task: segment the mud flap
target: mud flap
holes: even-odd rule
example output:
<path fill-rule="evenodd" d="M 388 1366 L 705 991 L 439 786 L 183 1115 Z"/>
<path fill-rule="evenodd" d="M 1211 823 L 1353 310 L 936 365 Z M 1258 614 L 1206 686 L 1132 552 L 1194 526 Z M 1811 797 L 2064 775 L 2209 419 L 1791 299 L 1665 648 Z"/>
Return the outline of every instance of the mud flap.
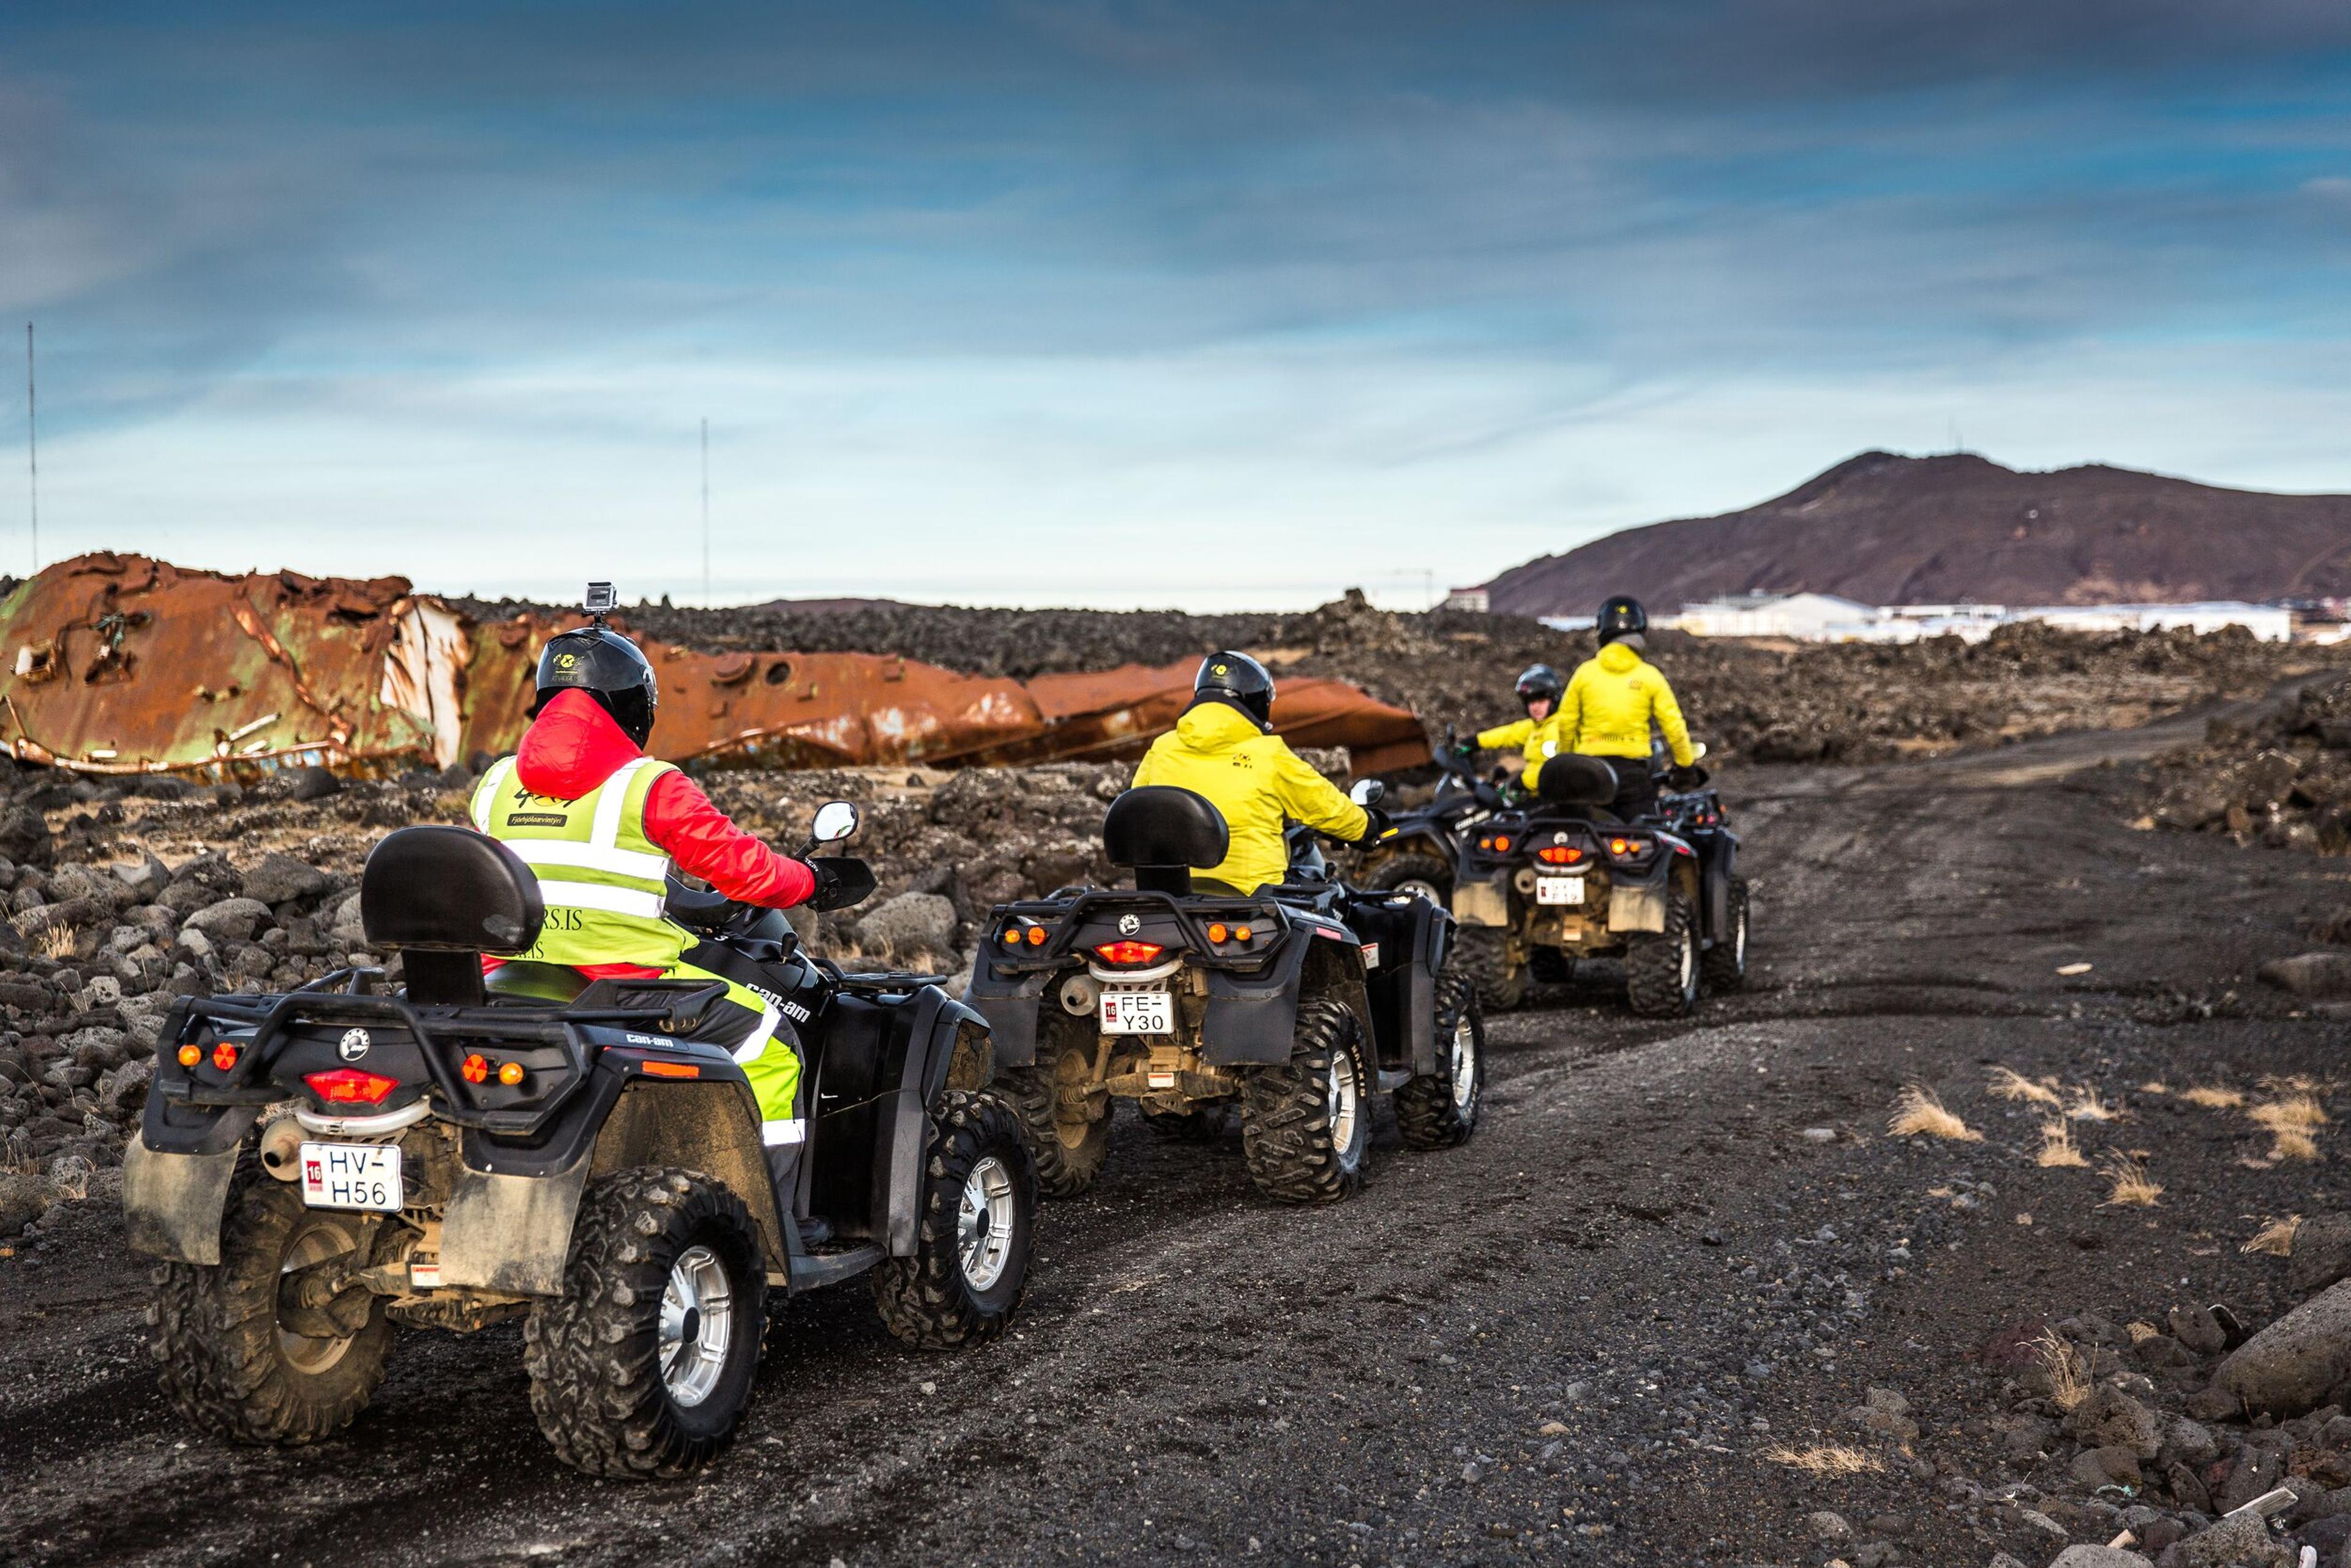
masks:
<path fill-rule="evenodd" d="M 149 1148 L 142 1135 L 131 1138 L 124 1150 L 122 1194 L 128 1245 L 135 1251 L 167 1260 L 204 1266 L 219 1265 L 222 1218 L 241 1145 L 236 1143 L 219 1152 L 205 1154 L 161 1153 Z"/>
<path fill-rule="evenodd" d="M 1457 922 L 1465 925 L 1507 928 L 1510 924 L 1508 896 L 1498 876 L 1488 881 L 1458 881 L 1453 892 L 1451 910 Z"/>
<path fill-rule="evenodd" d="M 1007 1067 L 1028 1067 L 1035 1064 L 1039 1011 L 1048 982 L 1054 977 L 1049 973 L 1036 973 L 1001 980 L 987 973 L 989 967 L 983 963 L 962 1000 L 985 1020 L 993 1037 L 995 1063 Z"/>
<path fill-rule="evenodd" d="M 1661 933 L 1665 930 L 1668 884 L 1661 876 L 1651 885 L 1644 887 L 1617 883 L 1612 888 L 1607 925 L 1612 933 Z"/>
<path fill-rule="evenodd" d="M 585 1149 L 569 1166 L 550 1174 L 526 1176 L 502 1175 L 466 1168 L 460 1173 L 445 1208 L 442 1238 L 442 1277 L 444 1286 L 476 1288 L 517 1294 L 560 1296 L 576 1213 L 594 1161 Z"/>
<path fill-rule="evenodd" d="M 1301 979 L 1313 938 L 1309 931 L 1296 930 L 1290 936 L 1278 962 L 1262 977 L 1244 977 L 1222 970 L 1207 970 L 1208 990 L 1202 1023 L 1203 1058 L 1211 1066 L 1287 1063 L 1293 1051 Z"/>

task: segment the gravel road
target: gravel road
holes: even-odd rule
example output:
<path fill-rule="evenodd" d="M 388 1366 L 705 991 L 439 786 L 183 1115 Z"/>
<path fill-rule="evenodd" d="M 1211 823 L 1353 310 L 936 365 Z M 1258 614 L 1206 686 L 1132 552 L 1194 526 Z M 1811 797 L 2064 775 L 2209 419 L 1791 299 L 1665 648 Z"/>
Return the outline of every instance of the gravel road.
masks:
<path fill-rule="evenodd" d="M 1724 779 L 1758 881 L 1754 985 L 1674 1025 L 1636 1022 L 1604 985 L 1558 992 L 1494 1023 L 1488 1123 L 1467 1149 L 1408 1155 L 1386 1127 L 1364 1195 L 1335 1210 L 1282 1210 L 1250 1195 L 1237 1148 L 1169 1145 L 1123 1122 L 1102 1184 L 1044 1212 L 1036 1278 L 1017 1335 L 971 1354 L 923 1355 L 888 1338 L 856 1285 L 778 1309 L 756 1407 L 740 1445 L 705 1480 L 664 1488 L 590 1482 L 559 1466 L 531 1423 L 517 1331 L 404 1338 L 376 1406 L 348 1438 L 307 1451 L 254 1452 L 193 1437 L 165 1405 L 142 1352 L 144 1274 L 103 1205 L 0 1266 L 0 1562 L 17 1563 L 846 1563 L 1233 1561 L 1316 1563 L 1820 1563 L 1808 1513 L 1833 1508 L 1907 1563 L 1985 1564 L 2003 1546 L 2042 1564 L 2059 1545 L 1976 1494 L 2004 1480 L 1978 1347 L 2022 1315 L 2228 1298 L 2256 1322 L 2273 1310 L 2271 1260 L 2238 1254 L 2252 1217 L 2344 1204 L 2339 1164 L 2249 1169 L 2243 1137 L 2139 1087 L 2332 1069 L 2343 1029 L 2250 978 L 2260 962 L 2306 946 L 2305 925 L 2351 896 L 2338 862 L 2240 850 L 2214 837 L 2130 831 L 2096 745 L 2066 738 L 2003 749 L 2004 768 L 1931 763 L 1874 770 L 1751 769 Z M 2107 1207 L 2095 1173 L 2035 1168 L 2033 1119 L 1982 1092 L 1991 1062 L 2099 1087 L 2127 1116 L 2089 1136 L 2143 1149 L 2168 1193 L 2154 1209 Z M 1900 1390 L 1922 1432 L 1855 1476 L 1818 1476 L 1771 1455 L 1855 1438 L 1842 1419 L 1872 1385 Z M 1885 1135 L 1895 1093 L 1910 1082 L 1935 1086 L 1985 1141 L 1924 1145 Z"/>

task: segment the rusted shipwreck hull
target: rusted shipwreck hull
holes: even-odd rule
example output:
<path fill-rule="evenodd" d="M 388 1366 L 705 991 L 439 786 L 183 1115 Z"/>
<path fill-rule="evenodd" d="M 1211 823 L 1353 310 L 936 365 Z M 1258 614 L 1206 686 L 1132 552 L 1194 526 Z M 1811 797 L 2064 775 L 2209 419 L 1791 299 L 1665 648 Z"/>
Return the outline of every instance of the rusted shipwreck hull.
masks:
<path fill-rule="evenodd" d="M 58 563 L 19 586 L 0 610 L 0 748 L 17 758 L 94 774 L 168 773 L 248 779 L 281 767 L 319 765 L 355 774 L 390 774 L 509 751 L 524 727 L 538 648 L 561 625 L 525 616 L 482 625 L 396 577 L 360 581 L 279 573 L 235 576 L 183 569 L 146 558 L 98 553 Z M 1028 683 L 965 674 L 895 657 L 817 653 L 705 653 L 643 639 L 662 679 L 664 700 L 653 747 L 669 760 L 788 768 L 875 764 L 989 765 L 1133 757 L 1173 723 L 1188 696 L 1190 663 L 1042 677 Z M 1414 764 L 1427 755 L 1418 721 L 1339 682 L 1297 679 L 1283 682 L 1279 727 L 1296 745 L 1346 747 L 1359 773 Z"/>

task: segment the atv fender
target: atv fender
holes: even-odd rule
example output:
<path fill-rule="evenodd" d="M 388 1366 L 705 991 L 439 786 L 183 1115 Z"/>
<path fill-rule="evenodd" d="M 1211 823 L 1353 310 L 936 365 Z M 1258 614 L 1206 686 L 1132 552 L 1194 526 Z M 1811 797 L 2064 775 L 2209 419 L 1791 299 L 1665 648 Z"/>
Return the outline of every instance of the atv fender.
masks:
<path fill-rule="evenodd" d="M 1511 923 L 1506 883 L 1507 871 L 1481 879 L 1457 878 L 1453 892 L 1451 913 L 1458 923 L 1464 925 L 1507 928 Z"/>
<path fill-rule="evenodd" d="M 210 1266 L 221 1263 L 221 1228 L 228 1193 L 241 1147 L 241 1134 L 225 1148 L 211 1153 L 157 1152 L 147 1145 L 143 1134 L 130 1140 L 124 1150 L 122 1194 L 128 1245 L 134 1250 L 169 1261 Z M 248 1127 L 253 1118 L 247 1111 L 242 1119 Z"/>
<path fill-rule="evenodd" d="M 1729 921 L 1729 887 L 1736 872 L 1738 840 L 1728 833 L 1718 833 L 1712 845 L 1713 852 L 1708 859 L 1705 873 L 1705 913 L 1706 935 L 1709 942 L 1722 940 L 1727 936 Z"/>
<path fill-rule="evenodd" d="M 1613 872 L 1608 911 L 1608 929 L 1612 934 L 1640 933 L 1656 934 L 1665 931 L 1671 855 L 1661 854 L 1650 870 L 1635 877 L 1621 871 Z"/>
<path fill-rule="evenodd" d="M 987 1019 L 975 1009 L 952 999 L 937 987 L 923 987 L 901 1009 L 906 1019 L 904 1062 L 875 1142 L 875 1187 L 886 1199 L 881 1237 L 891 1257 L 910 1257 L 917 1252 L 920 1201 L 932 1132 L 930 1108 L 945 1086 L 965 1026 L 987 1028 Z"/>
<path fill-rule="evenodd" d="M 506 1175 L 467 1168 L 459 1173 L 444 1209 L 442 1240 L 442 1283 L 525 1295 L 560 1295 L 578 1206 L 595 1162 L 584 1155 L 568 1167 L 546 1174 Z"/>
<path fill-rule="evenodd" d="M 973 1010 L 993 1035 L 995 1061 L 1006 1067 L 1028 1067 L 1035 1064 L 1039 1013 L 1048 984 L 1057 977 L 1048 971 L 999 977 L 984 954 L 961 1004 Z"/>
<path fill-rule="evenodd" d="M 1218 969 L 1207 970 L 1208 995 L 1203 1017 L 1202 1038 L 1205 1060 L 1209 1066 L 1277 1064 L 1288 1062 L 1293 1049 L 1301 983 L 1310 953 L 1318 941 L 1311 925 L 1294 925 L 1272 964 L 1258 975 L 1240 975 Z"/>

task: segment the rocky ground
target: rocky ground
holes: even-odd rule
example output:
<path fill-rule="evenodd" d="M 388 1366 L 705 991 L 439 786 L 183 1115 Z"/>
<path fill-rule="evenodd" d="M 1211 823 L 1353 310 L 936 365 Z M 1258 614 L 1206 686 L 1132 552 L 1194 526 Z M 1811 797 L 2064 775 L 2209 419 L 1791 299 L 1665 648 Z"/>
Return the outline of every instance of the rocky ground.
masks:
<path fill-rule="evenodd" d="M 1984 746 L 2086 727 L 2126 727 L 2216 696 L 2256 693 L 2305 657 L 2287 645 L 2259 643 L 2242 631 L 2087 636 L 2020 624 L 1973 645 L 1948 637 L 1911 645 L 1760 645 L 1654 633 L 1651 655 L 1673 679 L 1684 706 L 1717 752 L 1760 761 L 1863 762 Z M 1445 611 L 1403 615 L 1382 612 L 1353 594 L 1303 614 L 1190 616 L 1170 612 L 1016 611 L 886 604 L 840 610 L 631 608 L 630 623 L 663 638 L 713 651 L 802 650 L 897 653 L 967 672 L 1010 676 L 1176 661 L 1225 646 L 1249 649 L 1281 671 L 1349 681 L 1419 715 L 1434 735 L 1450 722 L 1470 730 L 1519 717 L 1510 695 L 1519 671 L 1543 661 L 1566 673 L 1593 652 L 1591 634 L 1555 632 L 1529 618 Z M 522 612 L 561 616 L 563 608 L 511 601 L 458 601 L 484 620 Z"/>
<path fill-rule="evenodd" d="M 2351 1443 L 2332 1362 L 2238 1345 L 2325 1281 L 2351 1203 L 2335 1119 L 2343 1017 L 2256 977 L 2346 900 L 2341 861 L 2244 854 L 2220 836 L 2132 831 L 2133 778 L 2092 766 L 2132 743 L 2119 735 L 1872 768 L 1740 768 L 1723 777 L 1759 882 L 1755 984 L 1675 1024 L 1632 1020 L 1604 971 L 1492 1024 L 1489 1122 L 1465 1149 L 1412 1155 L 1384 1124 L 1366 1191 L 1335 1210 L 1281 1210 L 1252 1197 L 1234 1148 L 1165 1145 L 1123 1123 L 1102 1185 L 1044 1213 L 1037 1275 L 1017 1334 L 977 1354 L 929 1357 L 890 1340 L 854 1286 L 779 1306 L 751 1426 L 727 1463 L 673 1489 L 595 1484 L 559 1467 L 531 1425 L 515 1331 L 408 1336 L 376 1406 L 348 1438 L 308 1451 L 250 1452 L 193 1437 L 165 1406 L 141 1353 L 144 1269 L 124 1252 L 104 1173 L 68 1168 L 0 1265 L 0 1420 L 7 1424 L 0 1561 L 52 1563 L 232 1561 L 897 1563 L 1265 1560 L 1332 1564 L 1567 1563 L 2041 1564 L 2130 1531 L 2141 1563 L 2269 1562 L 2288 1538 L 2340 1561 Z M 44 870 L 22 782 L 0 830 L 26 948 L 72 926 L 58 958 L 15 957 L 4 1004 L 44 1110 L 10 1124 L 10 1147 L 103 1159 L 111 1042 L 154 988 L 292 972 L 329 961 L 370 815 L 448 813 L 455 796 L 422 780 L 296 800 L 68 800 L 47 806 Z M 1105 779 L 1061 768 L 1033 775 L 718 780 L 731 805 L 781 827 L 824 793 L 862 790 L 897 893 L 967 904 L 1081 863 Z M 1890 1128 L 1913 1086 L 1935 1094 L 1959 1136 Z M 918 904 L 908 933 L 838 928 L 824 940 L 915 941 L 939 912 Z M 317 870 L 317 888 L 270 882 L 273 852 Z M 2273 1519 L 2219 1511 L 2285 1487 Z M 956 885 L 917 885 L 969 842 Z M 183 934 L 222 907 L 208 959 Z M 183 863 L 208 849 L 243 881 Z"/>

